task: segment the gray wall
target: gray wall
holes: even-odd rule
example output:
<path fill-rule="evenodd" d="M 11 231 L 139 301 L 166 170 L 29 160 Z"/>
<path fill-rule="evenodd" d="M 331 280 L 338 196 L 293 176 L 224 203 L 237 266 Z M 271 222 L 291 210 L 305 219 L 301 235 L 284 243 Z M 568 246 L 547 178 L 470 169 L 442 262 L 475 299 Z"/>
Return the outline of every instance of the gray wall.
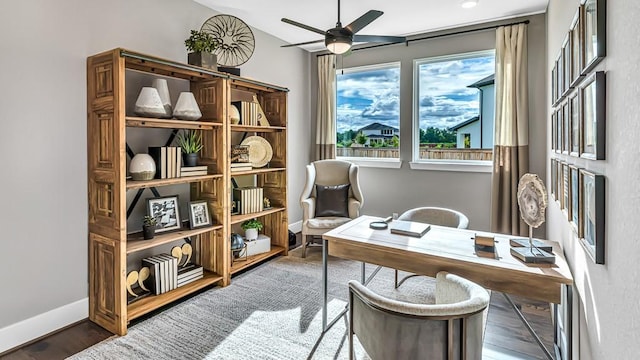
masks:
<path fill-rule="evenodd" d="M 580 325 L 574 327 L 574 359 L 637 359 L 640 346 L 637 338 L 640 309 L 638 298 L 640 291 L 638 259 L 640 255 L 640 245 L 638 238 L 640 227 L 636 212 L 640 207 L 640 162 L 638 158 L 638 141 L 640 134 L 637 106 L 640 95 L 640 48 L 639 25 L 640 7 L 637 1 L 631 0 L 608 1 L 607 16 L 607 56 L 595 69 L 606 71 L 607 80 L 606 143 L 606 161 L 589 161 L 548 153 L 547 159 L 553 156 L 606 176 L 605 193 L 605 265 L 595 265 L 579 244 L 558 204 L 550 200 L 548 212 L 549 238 L 561 241 L 573 274 L 579 296 L 574 304 L 578 306 L 573 317 Z M 578 5 L 578 0 L 551 0 L 548 9 L 548 49 L 545 74 L 548 80 L 555 59 Z M 551 106 L 547 104 L 547 120 L 551 115 Z M 550 131 L 547 137 L 547 149 L 550 149 Z M 550 104 L 549 94 L 546 103 Z"/>
<path fill-rule="evenodd" d="M 88 297 L 87 253 L 86 57 L 118 46 L 177 61 L 186 62 L 184 43 L 190 29 L 198 29 L 206 19 L 216 13 L 190 0 L 84 1 L 11 0 L 3 2 L 0 14 L 0 89 L 2 129 L 0 133 L 1 185 L 4 206 L 0 207 L 0 222 L 3 259 L 0 263 L 0 282 L 3 286 L 0 298 L 0 332 L 4 327 Z M 309 54 L 299 49 L 280 49 L 281 40 L 254 29 L 257 49 L 249 62 L 241 66 L 243 75 L 289 88 L 289 184 L 290 222 L 300 221 L 301 217 L 298 201 L 304 179 L 300 176 L 309 160 L 309 148 L 301 139 L 309 139 L 309 86 L 308 82 Z"/>
<path fill-rule="evenodd" d="M 470 228 L 481 230 L 490 230 L 490 201 L 491 173 L 428 171 L 411 170 L 407 162 L 411 160 L 411 142 L 413 83 L 413 60 L 422 58 L 491 49 L 495 49 L 495 31 L 491 30 L 410 43 L 408 47 L 397 45 L 358 51 L 337 60 L 337 65 L 344 68 L 397 61 L 401 61 L 400 90 L 400 126 L 401 140 L 400 144 L 402 169 L 362 168 L 360 180 L 365 200 L 363 210 L 367 214 L 386 216 L 394 212 L 402 212 L 407 209 L 419 206 L 443 206 L 453 208 L 463 212 L 470 218 Z M 530 132 L 530 171 L 545 177 L 545 142 L 539 140 L 544 138 L 546 129 L 545 94 L 545 78 L 538 75 L 545 71 L 545 15 L 528 16 L 531 21 L 528 27 L 529 72 Z M 312 108 L 315 109 L 316 101 L 317 78 L 312 76 Z M 312 72 L 317 73 L 317 58 L 312 56 Z M 315 133 L 315 124 L 310 132 Z M 477 27 L 484 27 L 491 24 L 485 24 Z M 540 229 L 540 234 L 544 233 L 544 229 Z"/>

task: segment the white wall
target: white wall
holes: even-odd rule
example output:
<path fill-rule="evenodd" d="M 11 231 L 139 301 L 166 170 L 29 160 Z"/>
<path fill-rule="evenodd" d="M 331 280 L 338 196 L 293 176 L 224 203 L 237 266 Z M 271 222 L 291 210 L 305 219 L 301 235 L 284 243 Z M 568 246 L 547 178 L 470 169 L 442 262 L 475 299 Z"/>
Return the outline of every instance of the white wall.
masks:
<path fill-rule="evenodd" d="M 637 218 L 637 212 L 640 207 L 640 162 L 638 158 L 638 140 L 640 136 L 640 124 L 638 120 L 638 100 L 640 96 L 640 43 L 638 18 L 640 14 L 640 7 L 636 0 L 609 0 L 607 10 L 607 55 L 595 70 L 606 70 L 607 82 L 606 141 L 606 161 L 590 161 L 548 153 L 548 158 L 554 156 L 606 176 L 605 193 L 605 265 L 595 265 L 576 240 L 565 217 L 561 212 L 557 203 L 550 201 L 548 220 L 549 237 L 561 241 L 573 274 L 579 296 L 574 320 L 579 318 L 579 327 L 573 327 L 579 338 L 574 340 L 574 359 L 637 359 L 640 349 L 638 320 L 640 313 L 638 298 L 640 291 L 638 259 L 640 255 L 640 245 L 638 238 L 640 223 Z M 578 5 L 578 0 L 551 0 L 548 9 L 548 45 L 546 78 L 550 80 L 550 72 Z M 550 130 L 546 136 L 547 149 L 550 149 Z M 551 106 L 547 105 L 547 120 L 551 115 Z M 550 105 L 550 94 L 546 97 Z"/>
<path fill-rule="evenodd" d="M 468 52 L 495 49 L 495 30 L 460 35 L 451 36 L 411 43 L 408 47 L 401 44 L 354 52 L 347 56 L 338 57 L 336 66 L 344 68 L 401 61 L 400 83 L 400 156 L 403 164 L 401 169 L 362 168 L 360 180 L 365 200 L 363 210 L 365 214 L 386 216 L 394 212 L 401 212 L 417 206 L 443 206 L 456 209 L 466 214 L 470 220 L 470 228 L 481 230 L 490 230 L 490 209 L 491 173 L 473 173 L 411 170 L 407 162 L 411 160 L 411 145 L 413 73 L 413 60 L 424 58 Z M 545 70 L 545 15 L 535 15 L 527 18 L 532 22 L 528 25 L 529 81 L 530 161 L 530 171 L 542 177 L 546 176 L 545 168 L 546 154 L 544 139 L 546 129 L 545 92 L 545 79 L 539 75 Z M 312 89 L 311 106 L 315 111 L 317 80 L 315 75 L 311 77 Z M 316 73 L 317 59 L 312 56 L 312 71 Z M 315 133 L 315 120 L 310 132 Z M 541 237 L 545 229 L 538 229 Z M 484 24 L 477 27 L 484 27 L 493 24 Z"/>
<path fill-rule="evenodd" d="M 0 263 L 0 353 L 12 345 L 9 335 L 27 327 L 30 319 L 86 298 L 88 290 L 86 116 L 86 57 L 96 53 L 120 47 L 186 63 L 184 43 L 190 29 L 199 29 L 205 20 L 216 13 L 190 0 L 114 0 L 110 1 L 84 0 L 3 0 L 0 16 L 0 117 L 3 126 L 0 132 L 0 161 L 2 165 L 0 184 L 4 206 L 0 206 L 0 224 L 3 259 Z M 256 48 L 253 57 L 241 67 L 243 75 L 289 88 L 289 184 L 290 224 L 301 219 L 298 198 L 302 188 L 304 166 L 308 163 L 310 149 L 304 141 L 309 138 L 309 54 L 299 49 L 280 49 L 281 40 L 254 29 Z M 48 332 L 45 325 L 39 331 Z"/>

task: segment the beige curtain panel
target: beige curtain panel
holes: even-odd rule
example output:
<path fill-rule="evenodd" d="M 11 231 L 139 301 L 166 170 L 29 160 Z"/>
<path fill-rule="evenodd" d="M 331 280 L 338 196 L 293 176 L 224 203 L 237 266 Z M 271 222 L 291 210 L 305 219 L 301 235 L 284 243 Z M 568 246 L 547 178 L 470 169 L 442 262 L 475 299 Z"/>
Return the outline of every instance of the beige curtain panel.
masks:
<path fill-rule="evenodd" d="M 318 91 L 317 112 L 316 125 L 317 123 L 316 136 L 316 160 L 335 159 L 336 135 L 336 71 L 335 69 L 336 59 L 335 55 L 318 56 L 318 81 L 319 87 Z"/>
<path fill-rule="evenodd" d="M 516 25 L 499 27 L 496 31 L 496 72 L 495 76 L 496 106 L 494 156 L 492 183 L 492 198 L 491 231 L 496 232 L 524 236 L 528 235 L 528 228 L 520 217 L 517 200 L 517 193 L 518 181 L 529 170 L 528 128 L 527 29 L 525 24 Z"/>

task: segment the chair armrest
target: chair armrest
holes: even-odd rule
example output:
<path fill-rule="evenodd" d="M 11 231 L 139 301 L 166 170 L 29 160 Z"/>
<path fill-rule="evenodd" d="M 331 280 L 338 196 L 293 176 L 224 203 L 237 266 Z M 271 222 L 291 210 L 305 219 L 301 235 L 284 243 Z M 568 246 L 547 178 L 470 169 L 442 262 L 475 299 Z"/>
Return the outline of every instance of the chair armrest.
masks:
<path fill-rule="evenodd" d="M 349 217 L 353 219 L 357 218 L 359 215 L 361 206 L 361 202 L 356 199 L 352 198 L 348 198 L 348 207 Z"/>
<path fill-rule="evenodd" d="M 314 197 L 310 197 L 301 201 L 301 203 L 303 211 L 303 222 L 306 220 L 310 219 L 315 218 L 315 206 L 316 200 Z"/>

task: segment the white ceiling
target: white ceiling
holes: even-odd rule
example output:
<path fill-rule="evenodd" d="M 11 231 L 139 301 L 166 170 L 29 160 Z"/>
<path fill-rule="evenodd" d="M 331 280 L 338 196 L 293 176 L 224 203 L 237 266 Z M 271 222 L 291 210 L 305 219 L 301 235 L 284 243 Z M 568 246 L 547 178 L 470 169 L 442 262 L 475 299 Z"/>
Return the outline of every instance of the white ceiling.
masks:
<path fill-rule="evenodd" d="M 374 0 L 363 1 L 349 0 L 341 0 L 341 20 L 344 27 L 369 10 L 374 9 L 385 13 L 357 34 L 366 35 L 386 35 L 407 36 L 432 31 L 544 12 L 549 0 L 479 0 L 477 7 L 470 9 L 464 9 L 460 6 L 461 0 L 396 0 L 392 1 Z M 283 17 L 323 30 L 333 28 L 337 20 L 337 0 L 324 1 L 292 0 L 193 0 L 221 13 L 233 15 L 241 19 L 249 25 L 279 38 L 288 43 L 295 43 L 322 39 L 321 35 L 281 22 Z M 312 51 L 323 50 L 325 46 L 321 43 L 306 46 L 302 48 Z"/>

